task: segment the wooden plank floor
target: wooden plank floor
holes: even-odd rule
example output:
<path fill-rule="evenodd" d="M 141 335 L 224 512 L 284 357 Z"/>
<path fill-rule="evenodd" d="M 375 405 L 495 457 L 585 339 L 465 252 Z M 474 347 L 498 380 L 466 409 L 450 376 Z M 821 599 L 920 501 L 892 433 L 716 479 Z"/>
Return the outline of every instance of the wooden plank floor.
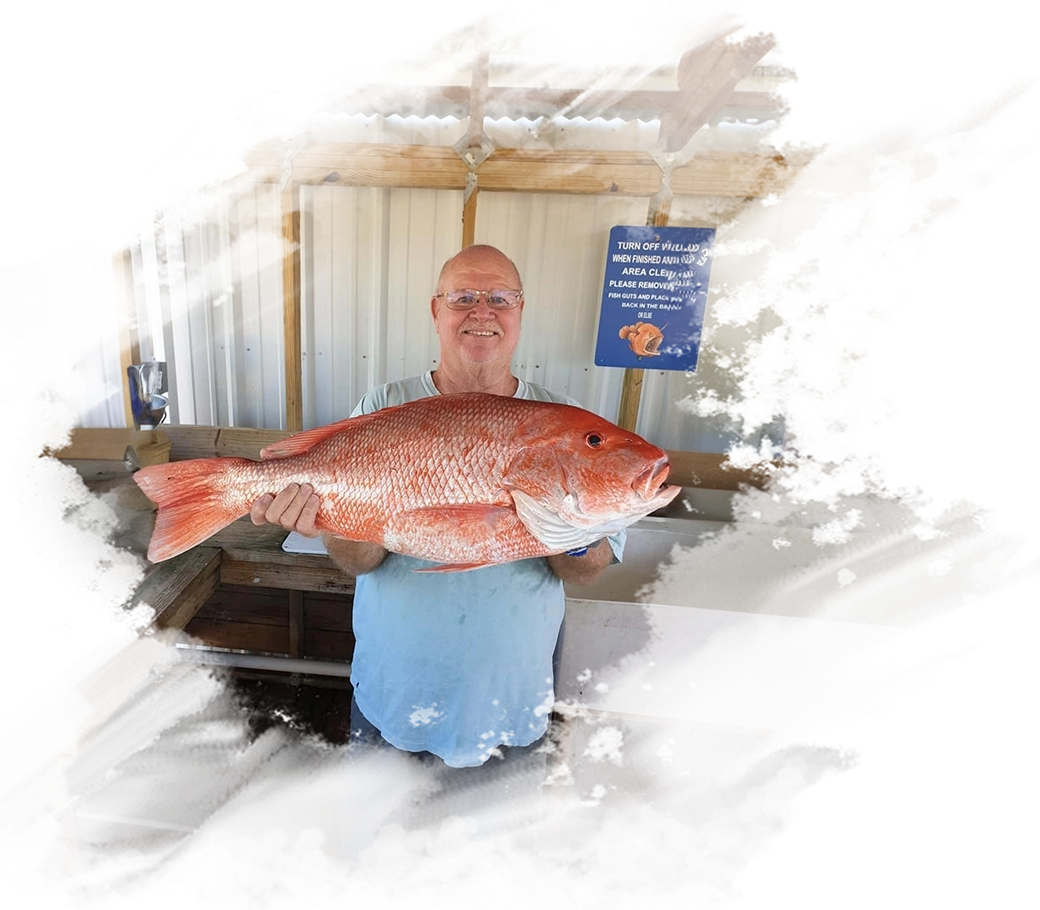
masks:
<path fill-rule="evenodd" d="M 939 761 L 913 756 L 869 757 L 856 749 L 584 717 L 578 722 L 555 855 L 556 859 L 621 866 L 659 876 L 677 874 L 720 882 L 817 880 L 890 875 L 893 860 L 878 847 L 899 840 L 904 856 L 933 863 L 932 879 L 956 877 L 965 863 L 964 841 L 950 825 L 965 813 L 965 803 L 951 804 L 951 793 L 979 778 L 980 762 L 969 758 Z M 70 778 L 77 807 L 107 806 L 174 817 L 185 811 L 247 828 L 265 820 L 268 832 L 337 846 L 335 780 L 348 729 L 350 696 L 348 690 L 211 677 L 174 675 L 143 680 L 71 767 Z M 149 907 L 191 908 L 337 907 L 341 860 L 335 856 L 79 818 L 81 850 L 89 909 Z M 978 786 L 967 820 L 978 836 L 1003 844 L 1002 876 L 1023 880 L 1040 838 L 1037 758 L 1007 756 L 988 762 L 989 782 Z M 39 893 L 24 814 L 0 834 L 0 905 L 17 906 L 17 897 Z M 430 869 L 425 875 L 419 910 L 469 907 L 464 875 Z M 538 910 L 619 910 L 632 905 L 539 893 Z M 459 838 L 447 824 L 434 847 L 439 857 L 461 862 Z M 945 830 L 937 835 L 935 812 L 946 817 Z M 949 857 L 928 845 L 944 841 Z"/>

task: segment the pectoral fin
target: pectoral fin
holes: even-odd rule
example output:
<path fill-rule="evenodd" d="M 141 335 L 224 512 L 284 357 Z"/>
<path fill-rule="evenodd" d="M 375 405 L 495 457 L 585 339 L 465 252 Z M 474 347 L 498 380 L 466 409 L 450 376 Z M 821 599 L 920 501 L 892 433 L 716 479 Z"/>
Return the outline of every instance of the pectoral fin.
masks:
<path fill-rule="evenodd" d="M 536 538 L 553 552 L 562 552 L 592 543 L 606 535 L 599 527 L 592 528 L 575 525 L 544 506 L 534 498 L 517 489 L 511 489 L 510 493 L 513 499 L 517 515 L 530 534 Z"/>
<path fill-rule="evenodd" d="M 388 523 L 384 533 L 384 545 L 391 551 L 402 553 L 435 553 L 440 555 L 428 557 L 442 560 L 446 567 L 419 571 L 460 571 L 492 564 L 497 542 L 522 529 L 513 508 L 486 504 L 446 505 L 411 510 L 395 514 Z"/>

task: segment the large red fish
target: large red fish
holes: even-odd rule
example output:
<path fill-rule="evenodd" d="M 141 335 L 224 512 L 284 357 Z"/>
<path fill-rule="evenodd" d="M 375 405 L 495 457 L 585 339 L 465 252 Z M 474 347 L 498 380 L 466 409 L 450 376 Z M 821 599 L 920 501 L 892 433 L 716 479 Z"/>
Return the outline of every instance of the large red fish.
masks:
<path fill-rule="evenodd" d="M 248 513 L 253 502 L 264 493 L 278 491 L 291 482 L 311 484 L 322 500 L 315 525 L 342 538 L 378 543 L 389 550 L 444 564 L 445 572 L 559 553 L 594 542 L 672 501 L 680 487 L 664 485 L 669 469 L 665 453 L 642 438 L 578 407 L 482 394 L 433 396 L 296 434 L 263 449 L 260 462 L 234 457 L 201 459 L 149 466 L 133 475 L 145 494 L 159 507 L 147 557 L 155 563 L 178 555 Z"/>

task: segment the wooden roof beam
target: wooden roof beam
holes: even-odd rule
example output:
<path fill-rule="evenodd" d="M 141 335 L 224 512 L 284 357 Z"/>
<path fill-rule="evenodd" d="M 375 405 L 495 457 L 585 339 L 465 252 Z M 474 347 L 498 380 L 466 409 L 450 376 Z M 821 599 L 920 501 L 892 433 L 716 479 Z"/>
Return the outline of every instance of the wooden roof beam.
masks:
<path fill-rule="evenodd" d="M 770 35 L 758 35 L 733 44 L 723 37 L 686 52 L 680 60 L 678 71 L 679 92 L 661 118 L 660 144 L 664 152 L 678 152 L 688 144 L 696 132 L 713 119 L 733 96 L 736 86 L 775 45 L 775 39 Z"/>
<path fill-rule="evenodd" d="M 876 123 L 857 131 L 861 149 L 868 153 L 873 149 L 875 158 L 882 158 L 949 135 L 983 126 L 1021 114 L 1031 120 L 1040 119 L 1040 75 L 1033 75 L 994 89 L 992 95 L 961 98 L 960 104 L 937 104 L 912 113 L 899 120 Z"/>

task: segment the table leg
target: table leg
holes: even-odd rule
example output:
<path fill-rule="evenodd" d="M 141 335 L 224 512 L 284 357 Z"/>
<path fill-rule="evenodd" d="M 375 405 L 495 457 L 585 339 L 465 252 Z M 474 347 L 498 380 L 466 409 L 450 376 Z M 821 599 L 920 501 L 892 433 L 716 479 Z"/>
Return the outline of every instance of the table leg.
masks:
<path fill-rule="evenodd" d="M 25 797 L 25 809 L 28 817 L 33 849 L 45 895 L 56 900 L 64 910 L 86 910 L 86 897 L 83 887 L 83 870 L 79 860 L 79 836 L 76 832 L 76 812 L 73 807 L 68 775 L 63 772 L 52 774 L 27 766 L 19 766 Z"/>
<path fill-rule="evenodd" d="M 553 711 L 552 722 L 552 732 L 549 737 L 550 751 L 549 778 L 547 782 L 548 796 L 545 812 L 545 822 L 542 829 L 542 849 L 539 854 L 538 874 L 535 880 L 535 891 L 543 891 L 549 878 L 549 861 L 556 843 L 556 833 L 560 828 L 560 818 L 564 808 L 564 788 L 567 783 L 567 767 L 571 760 L 571 751 L 574 747 L 574 734 L 578 726 L 578 715 L 569 711 Z"/>

